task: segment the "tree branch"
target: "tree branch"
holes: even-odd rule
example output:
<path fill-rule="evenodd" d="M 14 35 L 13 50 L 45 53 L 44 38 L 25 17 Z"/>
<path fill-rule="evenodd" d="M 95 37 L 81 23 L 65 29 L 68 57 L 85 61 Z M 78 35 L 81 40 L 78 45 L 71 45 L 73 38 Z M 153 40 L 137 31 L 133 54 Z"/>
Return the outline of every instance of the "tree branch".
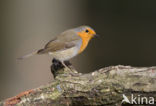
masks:
<path fill-rule="evenodd" d="M 85 74 L 77 73 L 77 71 L 71 67 L 70 66 L 71 70 L 68 69 L 70 68 L 56 69 L 56 68 L 52 66 L 52 72 L 53 72 L 55 76 L 55 80 L 48 84 L 32 90 L 26 91 L 14 97 L 5 100 L 0 102 L 0 106 L 4 105 L 8 106 L 12 105 L 37 106 L 54 105 L 52 106 L 59 105 L 75 105 L 106 105 L 110 105 L 114 106 L 117 105 L 121 105 L 121 101 L 123 100 L 123 94 L 124 94 L 129 98 L 130 98 L 132 93 L 134 96 L 141 95 L 138 97 L 153 97 L 156 103 L 156 67 L 135 67 L 125 66 L 117 65 L 119 66 L 114 66 L 103 68 L 91 73 Z"/>

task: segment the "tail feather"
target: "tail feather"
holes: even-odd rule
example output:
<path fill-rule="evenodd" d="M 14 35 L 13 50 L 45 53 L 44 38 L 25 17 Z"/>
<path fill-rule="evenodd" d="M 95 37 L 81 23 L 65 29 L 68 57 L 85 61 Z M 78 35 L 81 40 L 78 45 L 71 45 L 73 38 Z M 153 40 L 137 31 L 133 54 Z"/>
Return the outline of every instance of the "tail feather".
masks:
<path fill-rule="evenodd" d="M 46 49 L 41 49 L 37 51 L 37 54 L 42 54 L 46 53 Z"/>
<path fill-rule="evenodd" d="M 18 58 L 20 60 L 27 58 L 28 58 L 37 54 L 37 51 L 31 53 Z"/>

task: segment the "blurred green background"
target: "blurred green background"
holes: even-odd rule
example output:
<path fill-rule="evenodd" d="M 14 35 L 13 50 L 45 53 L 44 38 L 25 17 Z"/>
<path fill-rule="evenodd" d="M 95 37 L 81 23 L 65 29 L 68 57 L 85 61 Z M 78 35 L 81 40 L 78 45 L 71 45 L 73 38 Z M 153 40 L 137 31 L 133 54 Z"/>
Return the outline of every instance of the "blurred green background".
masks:
<path fill-rule="evenodd" d="M 154 66 L 156 62 L 156 10 L 155 1 L 143 0 L 138 1 L 134 0 L 66 0 L 1 0 L 0 3 L 0 61 L 0 99 L 4 99 L 15 95 L 23 91 L 34 88 L 47 83 L 54 79 L 53 78 L 50 71 L 51 59 L 48 55 L 39 56 L 35 56 L 25 60 L 20 61 L 16 60 L 16 58 L 41 48 L 55 35 L 67 29 L 75 27 L 82 25 L 89 25 L 94 28 L 101 37 L 92 40 L 87 49 L 81 54 L 73 59 L 72 58 L 72 62 L 76 69 L 80 72 L 85 73 L 90 72 L 103 67 L 122 64 L 122 65 L 143 66 Z"/>

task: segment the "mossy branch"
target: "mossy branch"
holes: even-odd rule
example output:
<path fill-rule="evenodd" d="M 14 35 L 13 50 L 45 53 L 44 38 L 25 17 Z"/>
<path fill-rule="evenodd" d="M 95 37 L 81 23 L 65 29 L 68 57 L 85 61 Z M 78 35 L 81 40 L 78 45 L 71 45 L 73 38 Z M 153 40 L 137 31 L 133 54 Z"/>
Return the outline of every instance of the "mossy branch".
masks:
<path fill-rule="evenodd" d="M 54 74 L 55 76 L 55 80 L 48 84 L 32 90 L 26 91 L 14 97 L 5 100 L 0 102 L 0 106 L 5 105 L 29 106 L 29 105 L 34 106 L 56 106 L 65 105 L 63 106 L 75 105 L 79 106 L 86 105 L 110 105 L 114 106 L 117 105 L 121 105 L 121 101 L 123 100 L 122 94 L 125 94 L 129 98 L 132 92 L 135 95 L 139 95 L 148 97 L 151 96 L 156 100 L 156 67 L 135 67 L 125 66 L 117 65 L 119 66 L 114 66 L 103 68 L 91 73 L 85 74 L 78 73 L 72 67 L 70 71 L 68 68 L 64 68 L 56 70 L 53 69 Z"/>

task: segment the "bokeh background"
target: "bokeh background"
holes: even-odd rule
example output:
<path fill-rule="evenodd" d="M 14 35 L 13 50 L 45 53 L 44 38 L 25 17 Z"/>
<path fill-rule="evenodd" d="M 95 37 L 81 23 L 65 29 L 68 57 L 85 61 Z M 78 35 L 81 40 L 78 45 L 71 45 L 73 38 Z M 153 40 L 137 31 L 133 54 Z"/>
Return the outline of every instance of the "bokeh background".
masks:
<path fill-rule="evenodd" d="M 13 96 L 23 91 L 34 88 L 47 83 L 54 79 L 50 71 L 51 59 L 48 55 L 39 56 L 35 56 L 21 61 L 16 60 L 16 58 L 41 48 L 55 35 L 67 29 L 75 27 L 82 25 L 89 25 L 94 28 L 99 35 L 102 35 L 99 38 L 92 40 L 85 52 L 74 58 L 72 62 L 75 67 L 79 72 L 84 73 L 91 72 L 95 70 L 103 67 L 122 64 L 122 65 L 143 66 L 152 66 L 156 65 L 156 10 L 155 1 L 145 0 L 103 0 L 1 0 L 0 3 L 0 100 Z"/>

